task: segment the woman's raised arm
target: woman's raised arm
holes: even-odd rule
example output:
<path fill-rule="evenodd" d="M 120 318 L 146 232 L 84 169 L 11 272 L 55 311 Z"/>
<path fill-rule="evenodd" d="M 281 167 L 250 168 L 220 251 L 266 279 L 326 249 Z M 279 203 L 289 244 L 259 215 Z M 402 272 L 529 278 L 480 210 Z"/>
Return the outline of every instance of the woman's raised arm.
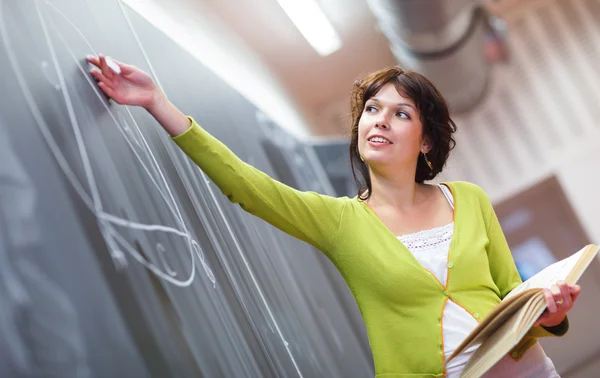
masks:
<path fill-rule="evenodd" d="M 231 150 L 201 127 L 192 118 L 187 117 L 168 100 L 149 75 L 137 68 L 103 56 L 95 57 L 89 56 L 88 61 L 99 69 L 92 70 L 92 75 L 98 80 L 100 88 L 117 103 L 124 105 L 141 106 L 148 110 L 153 116 L 172 137 L 175 142 L 207 175 L 233 203 L 238 203 L 244 210 L 261 218 L 287 233 L 311 244 L 326 253 L 331 251 L 338 232 L 344 207 L 348 201 L 311 192 L 302 192 L 285 185 L 239 159 Z"/>

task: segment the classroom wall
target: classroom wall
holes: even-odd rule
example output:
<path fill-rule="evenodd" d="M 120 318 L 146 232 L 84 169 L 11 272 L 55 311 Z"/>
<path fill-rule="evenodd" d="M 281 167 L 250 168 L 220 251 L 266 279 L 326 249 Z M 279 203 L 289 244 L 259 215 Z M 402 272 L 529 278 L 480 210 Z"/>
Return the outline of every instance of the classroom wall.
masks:
<path fill-rule="evenodd" d="M 506 17 L 509 25 L 508 41 L 510 64 L 495 67 L 487 96 L 479 107 L 469 113 L 455 116 L 458 125 L 457 146 L 441 179 L 462 179 L 479 184 L 486 190 L 495 203 L 500 203 L 551 175 L 558 177 L 591 241 L 600 242 L 600 222 L 595 215 L 600 209 L 600 201 L 597 197 L 595 188 L 600 182 L 600 156 L 596 142 L 600 134 L 600 88 L 597 84 L 600 78 L 600 68 L 597 63 L 600 59 L 600 3 L 594 0 L 533 0 L 514 8 Z"/>

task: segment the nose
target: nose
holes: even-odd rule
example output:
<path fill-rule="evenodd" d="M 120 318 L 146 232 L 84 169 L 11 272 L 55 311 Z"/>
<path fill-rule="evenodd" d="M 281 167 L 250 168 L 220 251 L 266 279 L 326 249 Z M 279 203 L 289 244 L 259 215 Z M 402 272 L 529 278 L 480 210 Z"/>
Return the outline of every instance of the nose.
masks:
<path fill-rule="evenodd" d="M 381 129 L 388 129 L 389 127 L 386 117 L 384 113 L 385 112 L 380 112 L 375 120 L 375 127 Z"/>
<path fill-rule="evenodd" d="M 375 123 L 375 128 L 386 129 L 390 128 L 389 127 L 384 120 L 380 120 Z"/>

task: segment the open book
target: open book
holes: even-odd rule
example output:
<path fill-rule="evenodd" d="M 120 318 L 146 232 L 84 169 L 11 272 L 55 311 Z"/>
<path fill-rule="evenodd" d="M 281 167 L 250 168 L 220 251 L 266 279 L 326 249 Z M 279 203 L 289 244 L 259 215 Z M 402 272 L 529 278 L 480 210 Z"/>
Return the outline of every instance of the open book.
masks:
<path fill-rule="evenodd" d="M 569 284 L 575 284 L 599 251 L 600 247 L 593 245 L 589 245 L 567 258 L 552 264 L 511 291 L 498 306 L 493 309 L 459 346 L 447 360 L 446 364 L 451 360 L 470 347 L 481 344 L 468 361 L 460 377 L 479 377 L 492 367 L 522 339 L 544 311 L 546 307 L 546 300 L 543 292 L 543 288 L 549 288 L 558 281 L 563 281 Z"/>

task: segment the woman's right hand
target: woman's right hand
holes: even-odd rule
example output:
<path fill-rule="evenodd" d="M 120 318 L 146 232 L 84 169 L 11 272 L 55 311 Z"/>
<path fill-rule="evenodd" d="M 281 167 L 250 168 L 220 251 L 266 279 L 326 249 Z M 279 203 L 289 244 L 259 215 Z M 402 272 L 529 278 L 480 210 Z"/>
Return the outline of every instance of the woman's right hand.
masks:
<path fill-rule="evenodd" d="M 94 69 L 90 72 L 98 80 L 100 89 L 118 104 L 144 107 L 172 137 L 187 131 L 191 124 L 190 120 L 176 107 L 171 103 L 148 74 L 136 67 L 121 63 L 113 59 L 108 62 L 106 57 L 99 55 L 98 57 L 90 56 L 86 59 L 100 70 Z"/>
<path fill-rule="evenodd" d="M 139 68 L 119 62 L 109 57 L 108 59 L 118 66 L 119 73 L 110 68 L 107 58 L 100 54 L 98 57 L 92 56 L 87 56 L 87 60 L 99 70 L 94 69 L 90 72 L 98 81 L 99 86 L 105 94 L 119 104 L 125 105 L 140 106 L 149 109 L 154 105 L 161 96 L 161 92 L 151 77 Z"/>

